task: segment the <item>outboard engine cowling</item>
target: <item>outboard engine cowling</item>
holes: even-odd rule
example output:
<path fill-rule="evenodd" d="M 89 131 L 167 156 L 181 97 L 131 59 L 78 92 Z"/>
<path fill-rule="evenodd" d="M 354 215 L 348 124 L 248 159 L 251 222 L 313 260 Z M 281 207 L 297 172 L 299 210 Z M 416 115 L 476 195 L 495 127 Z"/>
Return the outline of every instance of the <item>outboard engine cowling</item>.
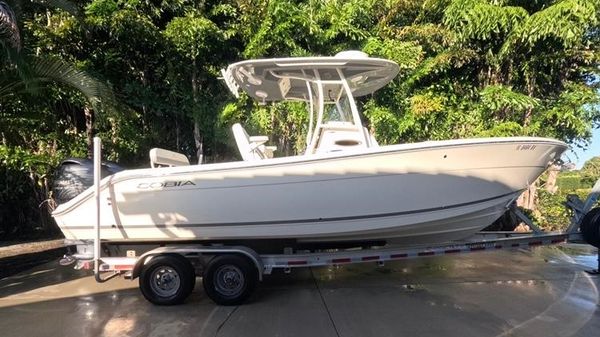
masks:
<path fill-rule="evenodd" d="M 61 162 L 54 175 L 54 179 L 52 187 L 53 197 L 57 204 L 61 204 L 70 200 L 85 190 L 93 185 L 93 160 L 89 159 L 75 158 L 69 158 Z M 123 170 L 118 164 L 108 161 L 101 162 L 101 177 L 103 178 Z"/>
<path fill-rule="evenodd" d="M 580 231 L 585 241 L 589 244 L 598 248 L 600 248 L 600 207 L 595 207 L 588 212 L 583 218 L 580 225 Z"/>

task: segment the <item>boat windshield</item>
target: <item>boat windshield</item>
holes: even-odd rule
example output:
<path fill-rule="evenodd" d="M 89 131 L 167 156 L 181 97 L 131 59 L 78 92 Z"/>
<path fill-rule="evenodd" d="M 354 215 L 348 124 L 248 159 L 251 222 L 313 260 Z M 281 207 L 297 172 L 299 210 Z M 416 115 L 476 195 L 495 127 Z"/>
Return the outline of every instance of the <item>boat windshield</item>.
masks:
<path fill-rule="evenodd" d="M 353 124 L 352 112 L 349 99 L 345 91 L 340 84 L 338 91 L 337 89 L 338 94 L 332 94 L 332 90 L 329 90 L 327 97 L 324 101 L 323 122 L 325 123 L 337 121 L 342 122 L 348 122 Z"/>
<path fill-rule="evenodd" d="M 369 147 L 371 143 L 363 127 L 349 86 L 340 71 L 341 80 L 320 80 L 306 83 L 309 96 L 308 109 L 310 116 L 307 137 L 307 145 L 305 153 L 308 154 L 339 151 L 347 149 L 351 146 L 360 146 Z"/>

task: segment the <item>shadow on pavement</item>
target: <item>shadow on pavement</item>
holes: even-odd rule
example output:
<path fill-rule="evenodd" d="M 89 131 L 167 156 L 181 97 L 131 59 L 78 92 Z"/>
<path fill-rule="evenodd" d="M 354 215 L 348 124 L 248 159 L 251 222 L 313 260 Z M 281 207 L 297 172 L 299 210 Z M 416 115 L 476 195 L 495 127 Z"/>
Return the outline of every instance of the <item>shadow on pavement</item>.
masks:
<path fill-rule="evenodd" d="M 78 279 L 90 275 L 89 272 L 81 270 L 74 270 L 72 266 L 60 266 L 58 262 L 58 258 L 52 258 L 49 262 L 42 265 L 38 265 L 25 272 L 4 278 L 0 280 L 0 298 L 29 291 Z"/>
<path fill-rule="evenodd" d="M 64 247 L 38 252 L 7 257 L 0 259 L 0 281 L 4 278 L 32 268 L 39 265 L 52 261 L 60 259 L 63 255 L 67 253 L 67 248 Z"/>

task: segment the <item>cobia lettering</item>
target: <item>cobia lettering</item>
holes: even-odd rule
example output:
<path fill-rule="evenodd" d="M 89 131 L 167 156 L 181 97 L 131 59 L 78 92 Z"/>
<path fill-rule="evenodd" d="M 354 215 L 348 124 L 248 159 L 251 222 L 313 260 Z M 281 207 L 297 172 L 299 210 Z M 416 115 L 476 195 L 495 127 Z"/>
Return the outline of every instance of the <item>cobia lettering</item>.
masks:
<path fill-rule="evenodd" d="M 197 185 L 193 182 L 188 180 L 189 181 L 171 181 L 161 182 L 143 183 L 139 183 L 137 187 L 139 189 L 146 189 L 165 188 L 178 187 L 189 186 L 193 185 L 193 186 Z"/>

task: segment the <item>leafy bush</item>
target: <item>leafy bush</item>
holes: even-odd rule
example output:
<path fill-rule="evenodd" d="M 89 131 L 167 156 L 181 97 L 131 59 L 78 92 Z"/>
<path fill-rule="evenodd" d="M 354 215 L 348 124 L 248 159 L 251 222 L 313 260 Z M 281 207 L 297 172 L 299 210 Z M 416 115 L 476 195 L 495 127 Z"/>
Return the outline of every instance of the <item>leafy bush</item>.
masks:
<path fill-rule="evenodd" d="M 566 229 L 570 222 L 571 212 L 566 208 L 565 204 L 568 195 L 573 194 L 578 196 L 581 200 L 585 200 L 590 192 L 593 185 L 600 176 L 596 175 L 595 171 L 590 172 L 590 168 L 594 167 L 593 163 L 597 161 L 598 156 L 585 163 L 582 170 L 578 171 L 561 172 L 557 178 L 558 191 L 554 195 L 541 188 L 538 192 L 538 208 L 534 215 L 537 223 L 536 224 L 546 230 L 553 230 Z M 592 164 L 587 163 L 592 162 Z"/>
<path fill-rule="evenodd" d="M 584 186 L 582 181 L 582 177 L 578 174 L 569 173 L 569 174 L 562 175 L 562 174 L 557 177 L 557 185 L 559 189 L 566 191 L 571 191 L 583 188 Z"/>
<path fill-rule="evenodd" d="M 51 237 L 59 234 L 58 229 L 50 218 L 44 201 L 47 199 L 49 182 L 48 176 L 52 168 L 57 164 L 55 159 L 49 156 L 32 153 L 19 147 L 11 148 L 0 144 L 0 238 L 7 239 L 45 237 Z"/>

